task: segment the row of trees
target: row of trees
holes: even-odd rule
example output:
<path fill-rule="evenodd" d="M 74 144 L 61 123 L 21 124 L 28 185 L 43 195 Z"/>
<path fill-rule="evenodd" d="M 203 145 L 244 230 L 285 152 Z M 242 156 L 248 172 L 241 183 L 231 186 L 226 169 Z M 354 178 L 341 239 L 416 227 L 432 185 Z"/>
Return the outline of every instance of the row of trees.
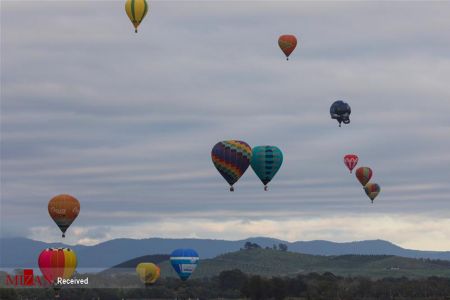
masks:
<path fill-rule="evenodd" d="M 276 300 L 290 298 L 300 299 L 335 300 L 360 299 L 370 300 L 375 299 L 404 300 L 408 299 L 425 300 L 450 299 L 450 278 L 432 277 L 418 279 L 398 278 L 387 278 L 376 280 L 372 280 L 362 277 L 340 277 L 328 272 L 323 274 L 312 273 L 295 277 L 278 277 L 266 278 L 256 275 L 248 275 L 236 269 L 221 272 L 219 276 L 197 280 L 190 280 L 183 282 L 174 278 L 161 279 L 153 286 L 146 288 L 113 288 L 132 274 L 117 276 L 113 276 L 109 278 L 111 288 L 95 289 L 88 289 L 64 288 L 60 290 L 61 299 L 106 299 L 110 300 L 131 299 L 149 299 L 153 298 L 180 299 L 240 298 L 257 299 L 272 299 Z M 47 288 L 0 288 L 0 299 L 51 299 L 54 295 L 53 289 Z"/>
<path fill-rule="evenodd" d="M 279 245 L 273 244 L 272 248 L 268 247 L 265 247 L 265 249 L 270 249 L 282 251 L 286 252 L 288 250 L 288 246 L 285 244 L 281 243 L 277 244 Z M 263 248 L 258 244 L 247 241 L 244 245 L 244 249 L 243 250 L 248 250 L 259 249 Z M 242 248 L 240 249 L 242 250 Z"/>

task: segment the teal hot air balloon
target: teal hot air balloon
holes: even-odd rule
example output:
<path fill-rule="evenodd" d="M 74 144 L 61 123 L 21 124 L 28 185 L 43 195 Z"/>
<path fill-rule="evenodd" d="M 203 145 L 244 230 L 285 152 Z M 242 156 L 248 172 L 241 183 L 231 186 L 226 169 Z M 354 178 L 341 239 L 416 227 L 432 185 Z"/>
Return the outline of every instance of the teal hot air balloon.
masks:
<path fill-rule="evenodd" d="M 264 189 L 266 192 L 268 188 L 267 185 L 273 178 L 280 168 L 282 164 L 283 160 L 283 155 L 281 151 L 278 147 L 274 146 L 257 146 L 252 149 L 251 166 L 256 174 L 260 179 L 264 185 Z"/>

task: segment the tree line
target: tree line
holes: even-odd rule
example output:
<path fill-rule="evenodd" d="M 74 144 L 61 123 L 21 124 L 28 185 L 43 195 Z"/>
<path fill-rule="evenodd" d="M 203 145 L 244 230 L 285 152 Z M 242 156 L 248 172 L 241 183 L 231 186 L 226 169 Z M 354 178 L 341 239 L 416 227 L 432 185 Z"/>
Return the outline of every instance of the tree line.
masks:
<path fill-rule="evenodd" d="M 270 278 L 246 274 L 236 269 L 221 272 L 218 276 L 201 279 L 190 279 L 186 283 L 174 278 L 165 278 L 160 280 L 153 286 L 146 288 L 142 287 L 114 288 L 114 286 L 122 285 L 124 280 L 130 280 L 131 274 L 122 274 L 103 279 L 109 281 L 110 288 L 104 288 L 100 289 L 90 288 L 79 289 L 75 288 L 63 288 L 60 292 L 60 299 L 106 299 L 110 300 L 133 299 L 200 299 L 223 298 L 271 299 L 278 300 L 284 299 L 321 300 L 340 300 L 361 299 L 370 300 L 374 299 L 399 300 L 413 299 L 420 300 L 450 300 L 450 278 L 434 277 L 412 279 L 404 278 L 384 278 L 375 280 L 363 277 L 340 277 L 328 272 L 322 274 L 314 273 L 292 277 L 274 277 Z M 49 288 L 0 288 L 0 299 L 53 299 L 54 291 Z"/>

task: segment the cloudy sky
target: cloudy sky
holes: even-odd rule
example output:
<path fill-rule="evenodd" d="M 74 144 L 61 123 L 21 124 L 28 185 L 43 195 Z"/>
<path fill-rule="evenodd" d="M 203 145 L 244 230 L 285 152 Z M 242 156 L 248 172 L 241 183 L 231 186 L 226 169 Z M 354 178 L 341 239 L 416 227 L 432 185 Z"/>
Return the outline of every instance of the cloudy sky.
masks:
<path fill-rule="evenodd" d="M 124 11 L 124 1 L 1 1 L 1 237 L 22 236 L 45 241 L 61 241 L 59 230 L 47 214 L 47 202 L 59 193 L 70 193 L 81 201 L 81 214 L 68 231 L 67 243 L 93 244 L 113 238 L 186 237 L 237 239 L 253 236 L 268 236 L 292 241 L 322 239 L 337 241 L 384 239 L 408 248 L 450 251 L 450 2 L 274 2 L 151 1 L 149 12 L 136 35 Z M 277 145 L 284 153 L 284 164 L 266 193 L 251 168 L 245 173 L 232 194 L 211 162 L 210 151 L 215 143 L 227 139 L 241 139 L 252 145 Z M 372 206 L 354 175 L 349 174 L 341 159 L 346 153 L 358 153 L 361 165 L 370 166 L 374 172 L 373 181 L 380 184 L 382 191 Z M 345 99 L 352 107 L 351 124 L 339 128 L 329 115 L 329 104 L 338 99 Z M 298 37 L 299 45 L 287 63 L 277 45 L 278 35 L 292 33 Z"/>

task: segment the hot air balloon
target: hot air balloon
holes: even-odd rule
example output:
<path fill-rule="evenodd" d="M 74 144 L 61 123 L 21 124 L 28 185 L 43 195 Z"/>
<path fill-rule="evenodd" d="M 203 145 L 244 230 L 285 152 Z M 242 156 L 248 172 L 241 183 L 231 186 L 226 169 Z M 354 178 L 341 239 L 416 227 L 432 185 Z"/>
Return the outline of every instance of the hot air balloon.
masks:
<path fill-rule="evenodd" d="M 127 0 L 125 4 L 125 9 L 128 16 L 130 20 L 135 28 L 135 32 L 137 33 L 137 29 L 140 24 L 146 15 L 148 11 L 149 7 L 146 1 L 147 0 Z"/>
<path fill-rule="evenodd" d="M 65 237 L 65 233 L 68 228 L 76 218 L 78 216 L 80 209 L 80 204 L 78 200 L 74 197 L 66 194 L 62 194 L 52 198 L 48 204 L 48 211 L 51 217 L 55 222 L 62 232 L 62 237 Z"/>
<path fill-rule="evenodd" d="M 330 114 L 332 119 L 336 119 L 339 123 L 339 127 L 341 127 L 341 123 L 347 124 L 351 123 L 349 117 L 351 113 L 351 110 L 350 105 L 341 100 L 338 100 L 333 103 L 330 108 Z"/>
<path fill-rule="evenodd" d="M 181 280 L 186 281 L 194 271 L 197 266 L 199 259 L 199 257 L 196 251 L 192 249 L 177 249 L 172 252 L 170 259 L 172 266 L 179 276 Z"/>
<path fill-rule="evenodd" d="M 354 154 L 348 154 L 344 156 L 344 163 L 350 171 L 351 174 L 352 172 L 352 171 L 357 164 L 358 162 L 358 156 Z"/>
<path fill-rule="evenodd" d="M 160 276 L 160 268 L 153 263 L 139 263 L 136 268 L 136 271 L 141 281 L 147 286 L 148 286 L 155 283 Z"/>
<path fill-rule="evenodd" d="M 256 174 L 260 179 L 264 185 L 264 189 L 266 192 L 268 188 L 267 185 L 272 179 L 281 167 L 283 160 L 283 155 L 280 149 L 275 146 L 258 146 L 253 148 L 252 152 L 251 163 L 252 168 Z"/>
<path fill-rule="evenodd" d="M 373 204 L 374 199 L 376 198 L 380 191 L 380 187 L 378 184 L 374 183 L 367 183 L 369 184 L 365 185 L 364 189 L 368 197 L 371 199 L 371 200 Z"/>
<path fill-rule="evenodd" d="M 216 168 L 219 172 L 225 179 L 230 185 L 230 191 L 234 191 L 233 184 L 237 182 L 247 169 L 250 163 L 252 152 L 251 147 L 246 143 L 242 141 L 234 140 L 229 140 L 218 142 L 213 148 L 211 154 L 212 160 Z"/>
<path fill-rule="evenodd" d="M 297 43 L 297 40 L 295 36 L 293 35 L 281 35 L 278 40 L 278 44 L 281 49 L 286 56 L 286 60 L 289 60 L 289 57 L 296 47 Z"/>
<path fill-rule="evenodd" d="M 56 285 L 57 281 L 57 278 L 70 279 L 75 271 L 77 264 L 77 259 L 76 255 L 74 251 L 68 248 L 47 248 L 40 253 L 38 260 L 38 264 L 42 274 L 46 279 L 46 280 L 54 285 L 55 292 L 60 288 Z M 58 297 L 58 293 L 56 296 Z"/>
<path fill-rule="evenodd" d="M 361 167 L 356 170 L 355 174 L 358 180 L 361 184 L 364 187 L 370 180 L 372 176 L 372 170 L 368 167 Z"/>

